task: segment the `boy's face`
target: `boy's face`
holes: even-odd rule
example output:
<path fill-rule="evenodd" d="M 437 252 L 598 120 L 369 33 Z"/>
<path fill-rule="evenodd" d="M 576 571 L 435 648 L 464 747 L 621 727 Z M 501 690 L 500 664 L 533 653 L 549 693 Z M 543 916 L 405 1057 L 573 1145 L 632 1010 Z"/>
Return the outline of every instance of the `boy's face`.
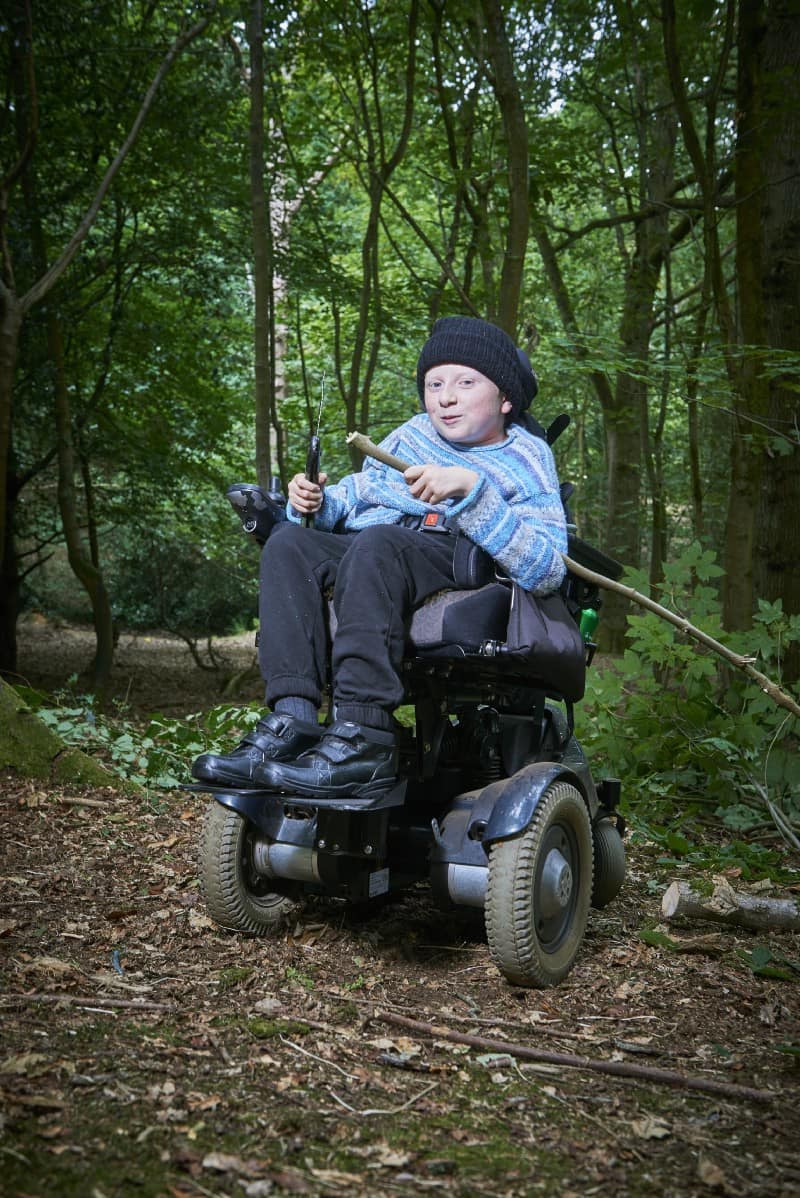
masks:
<path fill-rule="evenodd" d="M 426 410 L 437 431 L 447 440 L 465 447 L 495 444 L 505 439 L 505 416 L 512 411 L 512 404 L 502 397 L 497 386 L 489 379 L 474 368 L 456 364 L 442 364 L 429 369 L 425 374 L 424 389 Z"/>

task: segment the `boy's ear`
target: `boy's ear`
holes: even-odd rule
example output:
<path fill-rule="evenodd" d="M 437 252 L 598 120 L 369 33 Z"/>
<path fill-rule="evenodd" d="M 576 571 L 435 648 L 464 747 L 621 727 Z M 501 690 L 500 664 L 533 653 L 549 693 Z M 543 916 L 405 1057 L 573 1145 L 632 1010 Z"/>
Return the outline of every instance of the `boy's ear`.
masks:
<path fill-rule="evenodd" d="M 511 412 L 513 407 L 512 402 L 502 395 L 501 401 L 500 412 L 505 415 Z"/>

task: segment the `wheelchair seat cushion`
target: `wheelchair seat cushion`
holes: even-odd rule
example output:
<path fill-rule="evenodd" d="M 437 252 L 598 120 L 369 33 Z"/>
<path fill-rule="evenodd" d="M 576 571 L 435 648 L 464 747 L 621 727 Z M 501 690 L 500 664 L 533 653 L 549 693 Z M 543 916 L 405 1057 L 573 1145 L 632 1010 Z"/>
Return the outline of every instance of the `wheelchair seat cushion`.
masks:
<path fill-rule="evenodd" d="M 511 599 L 511 587 L 498 583 L 490 583 L 473 590 L 450 590 L 437 593 L 414 612 L 409 635 L 410 648 L 428 655 L 460 656 L 477 653 L 486 640 L 505 642 Z"/>
<path fill-rule="evenodd" d="M 579 628 L 560 592 L 538 598 L 514 584 L 493 583 L 471 591 L 443 591 L 434 596 L 414 613 L 409 635 L 409 653 L 423 657 L 469 658 L 480 654 L 485 642 L 493 642 L 496 656 L 482 657 L 483 661 L 494 661 L 498 670 L 511 669 L 566 700 L 576 701 L 582 698 L 585 690 L 586 652 Z"/>
<path fill-rule="evenodd" d="M 559 592 L 539 599 L 508 582 L 493 582 L 472 590 L 449 590 L 438 592 L 415 610 L 409 628 L 407 656 L 413 658 L 478 659 L 502 674 L 508 669 L 555 695 L 570 701 L 582 699 L 585 686 L 585 650 L 578 627 Z M 331 637 L 335 635 L 337 622 L 331 601 L 328 606 Z M 481 655 L 485 642 L 495 642 L 495 655 Z"/>

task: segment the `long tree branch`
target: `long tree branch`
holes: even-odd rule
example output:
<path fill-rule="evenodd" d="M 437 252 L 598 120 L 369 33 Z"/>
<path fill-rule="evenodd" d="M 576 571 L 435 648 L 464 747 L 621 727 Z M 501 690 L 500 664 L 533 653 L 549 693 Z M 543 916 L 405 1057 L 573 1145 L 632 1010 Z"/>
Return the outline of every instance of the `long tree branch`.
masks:
<path fill-rule="evenodd" d="M 635 1064 L 630 1062 L 591 1058 L 570 1053 L 558 1053 L 504 1040 L 486 1038 L 455 1031 L 441 1025 L 430 1024 L 387 1011 L 377 1011 L 371 1018 L 376 1021 L 392 1024 L 413 1032 L 479 1048 L 485 1052 L 493 1052 L 563 1067 L 614 1075 L 733 1098 L 766 1103 L 773 1101 L 777 1095 L 772 1092 L 708 1078 L 683 1074 L 676 1071 Z"/>
<path fill-rule="evenodd" d="M 593 584 L 620 594 L 657 615 L 677 628 L 686 635 L 702 644 L 751 677 L 774 702 L 790 711 L 795 716 L 800 717 L 800 704 L 765 675 L 753 667 L 753 659 L 736 653 L 680 616 L 629 586 L 616 582 L 581 565 L 565 554 L 561 556 L 570 571 Z"/>
<path fill-rule="evenodd" d="M 787 709 L 794 715 L 800 717 L 800 706 L 794 698 L 785 692 L 775 683 L 753 666 L 754 659 L 736 653 L 680 616 L 629 586 L 617 582 L 583 566 L 567 555 L 561 554 L 566 566 L 574 574 L 599 587 L 617 592 L 629 600 L 653 612 L 717 654 L 756 681 L 762 690 L 777 704 Z M 347 435 L 347 442 L 351 447 L 401 472 L 408 468 L 408 463 L 376 446 L 366 435 L 354 432 Z"/>

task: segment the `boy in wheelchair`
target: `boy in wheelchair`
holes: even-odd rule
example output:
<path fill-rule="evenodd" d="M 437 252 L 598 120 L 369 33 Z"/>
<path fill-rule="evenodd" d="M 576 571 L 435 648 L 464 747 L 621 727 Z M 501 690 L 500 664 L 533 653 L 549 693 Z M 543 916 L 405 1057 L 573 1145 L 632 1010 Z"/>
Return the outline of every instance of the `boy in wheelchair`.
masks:
<path fill-rule="evenodd" d="M 388 436 L 381 447 L 410 464 L 403 474 L 369 458 L 362 469 L 329 486 L 323 473 L 315 483 L 299 473 L 289 482 L 287 512 L 277 506 L 262 513 L 269 533 L 261 558 L 259 659 L 270 711 L 230 754 L 202 754 L 191 768 L 195 780 L 215 786 L 280 791 L 323 800 L 341 797 L 370 800 L 395 786 L 399 772 L 394 712 L 403 699 L 402 663 L 412 614 L 437 592 L 475 588 L 493 579 L 496 568 L 525 591 L 542 597 L 557 591 L 564 577 L 568 534 L 551 447 L 527 413 L 538 386 L 527 358 L 501 329 L 477 318 L 452 317 L 438 320 L 418 359 L 417 384 L 423 410 Z M 330 672 L 333 722 L 323 727 L 317 717 Z M 328 596 L 332 590 L 335 630 L 331 643 Z"/>

